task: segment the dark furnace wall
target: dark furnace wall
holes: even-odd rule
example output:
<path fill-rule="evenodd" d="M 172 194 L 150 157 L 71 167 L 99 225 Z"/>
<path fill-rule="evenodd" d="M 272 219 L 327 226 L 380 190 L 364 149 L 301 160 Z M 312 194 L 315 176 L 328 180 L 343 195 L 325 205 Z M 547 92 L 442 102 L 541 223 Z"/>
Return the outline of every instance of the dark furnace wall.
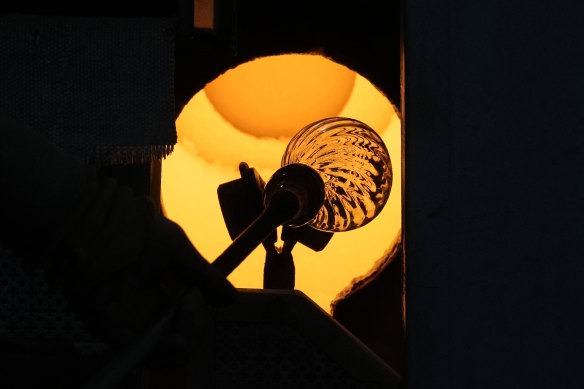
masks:
<path fill-rule="evenodd" d="M 584 224 L 582 202 L 584 198 L 584 112 L 582 108 L 584 84 L 584 45 L 582 21 L 583 9 L 578 1 L 492 2 L 407 0 L 405 4 L 405 67 L 406 201 L 405 246 L 407 266 L 407 388 L 582 388 L 581 373 L 584 319 Z"/>
<path fill-rule="evenodd" d="M 214 0 L 217 32 L 211 33 L 193 32 L 187 30 L 192 20 L 194 0 L 105 0 L 89 3 L 70 0 L 57 0 L 49 2 L 42 0 L 10 0 L 0 5 L 0 13 L 20 13 L 42 15 L 59 15 L 89 17 L 175 17 L 179 19 L 177 31 L 175 73 L 177 115 L 194 94 L 226 70 L 257 57 L 287 53 L 320 53 L 358 72 L 367 78 L 398 107 L 400 102 L 400 0 L 370 1 L 357 3 L 328 0 L 314 1 L 308 0 L 286 1 L 258 0 Z"/>
<path fill-rule="evenodd" d="M 23 0 L 18 2 L 10 1 L 0 6 L 0 13 L 19 13 L 47 15 L 60 15 L 91 18 L 104 16 L 122 18 L 177 16 L 179 20 L 176 38 L 175 76 L 176 108 L 177 114 L 196 92 L 226 70 L 256 57 L 293 52 L 323 54 L 365 76 L 398 107 L 400 103 L 400 0 L 377 2 L 345 3 L 334 1 L 279 1 L 215 0 L 218 32 L 214 33 L 188 31 L 189 18 L 192 14 L 192 0 L 165 1 L 113 0 L 85 3 L 60 0 L 49 2 L 38 0 Z M 401 255 L 396 255 L 397 260 L 384 267 L 381 275 L 373 282 L 339 304 L 335 317 L 401 373 L 403 357 L 403 334 L 401 304 Z M 160 179 L 160 170 L 145 164 L 140 166 L 116 166 L 102 170 L 140 193 L 148 194 L 157 193 L 154 186 L 146 185 L 148 180 Z M 389 248 L 391 236 L 387 243 Z"/>
<path fill-rule="evenodd" d="M 405 159 L 405 252 L 407 263 L 407 355 L 405 388 L 467 388 L 582 387 L 579 376 L 584 323 L 582 304 L 584 285 L 582 201 L 584 196 L 582 135 L 583 37 L 581 23 L 582 7 L 575 1 L 517 3 L 411 0 L 404 1 L 405 35 Z M 239 15 L 247 15 L 241 20 L 238 54 L 210 52 L 206 57 L 189 54 L 188 40 L 177 46 L 177 95 L 179 105 L 223 70 L 250 57 L 283 51 L 318 50 L 361 72 L 396 102 L 396 55 L 389 54 L 396 45 L 388 33 L 396 27 L 384 18 L 393 14 L 367 2 L 327 12 L 330 3 L 312 2 L 240 2 Z M 28 1 L 46 13 L 57 13 L 125 16 L 174 13 L 176 6 L 147 7 L 136 1 L 127 6 L 111 1 L 94 5 L 80 4 L 59 8 L 59 2 Z M 15 3 L 3 11 L 26 11 L 27 1 Z"/>

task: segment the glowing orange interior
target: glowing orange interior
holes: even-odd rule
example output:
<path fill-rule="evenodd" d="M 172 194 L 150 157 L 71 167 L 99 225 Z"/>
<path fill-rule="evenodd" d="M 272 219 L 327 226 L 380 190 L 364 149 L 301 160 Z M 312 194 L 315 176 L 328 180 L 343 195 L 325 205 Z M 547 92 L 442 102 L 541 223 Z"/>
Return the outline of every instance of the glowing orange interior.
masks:
<path fill-rule="evenodd" d="M 216 192 L 219 184 L 239 178 L 238 164 L 243 161 L 256 168 L 266 182 L 280 165 L 281 159 L 290 137 L 305 125 L 322 118 L 332 116 L 344 116 L 362 121 L 377 131 L 383 139 L 389 151 L 393 167 L 393 184 L 389 200 L 378 217 L 366 226 L 352 231 L 337 233 L 323 251 L 317 253 L 299 244 L 293 251 L 296 270 L 296 288 L 304 292 L 323 308 L 328 311 L 335 296 L 355 278 L 368 272 L 376 261 L 383 256 L 401 227 L 401 142 L 400 121 L 392 105 L 369 81 L 352 71 L 321 56 L 292 54 L 257 59 L 226 72 L 194 96 L 176 121 L 179 140 L 172 155 L 163 162 L 162 177 L 162 198 L 167 216 L 181 225 L 197 249 L 210 261 L 214 260 L 231 242 L 221 214 Z M 266 252 L 260 246 L 228 277 L 236 287 L 262 288 L 263 266 Z"/>
<path fill-rule="evenodd" d="M 337 115 L 341 111 L 352 91 L 356 74 L 349 69 L 315 55 L 278 55 L 254 60 L 230 70 L 206 86 L 205 91 L 208 98 L 219 113 L 237 129 L 259 137 L 291 137 L 300 129 L 310 123 L 323 118 Z"/>

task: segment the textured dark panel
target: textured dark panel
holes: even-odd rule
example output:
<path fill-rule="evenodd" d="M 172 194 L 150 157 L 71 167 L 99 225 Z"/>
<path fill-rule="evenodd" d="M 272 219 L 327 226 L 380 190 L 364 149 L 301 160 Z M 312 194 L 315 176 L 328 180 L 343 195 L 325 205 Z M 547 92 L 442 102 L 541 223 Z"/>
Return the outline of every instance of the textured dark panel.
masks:
<path fill-rule="evenodd" d="M 147 162 L 165 157 L 177 141 L 174 123 L 174 97 L 173 93 L 174 51 L 173 21 L 169 19 L 130 19 L 63 17 L 42 17 L 26 15 L 1 15 L 0 20 L 0 83 L 2 90 L 0 97 L 0 112 L 42 134 L 52 143 L 63 150 L 80 158 L 106 164 Z"/>
<path fill-rule="evenodd" d="M 581 20 L 582 6 L 574 1 L 522 3 L 512 2 L 468 2 L 453 0 L 441 4 L 420 0 L 406 1 L 405 89 L 406 170 L 407 350 L 407 388 L 449 387 L 456 388 L 581 387 L 580 350 L 583 344 L 584 248 L 584 226 L 582 219 L 584 148 L 582 97 L 583 84 L 584 44 Z"/>
<path fill-rule="evenodd" d="M 331 359 L 321 350 L 305 338 L 296 330 L 285 324 L 233 322 L 218 322 L 215 331 L 215 353 L 213 381 L 213 387 L 218 389 L 255 388 L 259 389 L 282 388 L 371 388 L 381 388 L 380 384 L 359 381 L 353 377 L 344 369 Z"/>

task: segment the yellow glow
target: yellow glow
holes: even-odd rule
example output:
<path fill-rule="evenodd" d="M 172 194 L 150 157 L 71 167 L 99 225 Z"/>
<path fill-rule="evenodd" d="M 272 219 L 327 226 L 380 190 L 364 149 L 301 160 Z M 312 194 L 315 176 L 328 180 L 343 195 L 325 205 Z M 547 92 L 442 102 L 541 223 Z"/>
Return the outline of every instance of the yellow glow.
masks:
<path fill-rule="evenodd" d="M 205 87 L 208 98 L 219 113 L 235 127 L 240 130 L 259 137 L 291 137 L 301 128 L 310 123 L 326 117 L 335 116 L 344 106 L 352 91 L 356 74 L 343 66 L 317 55 L 279 55 L 255 59 L 228 71 Z"/>
<path fill-rule="evenodd" d="M 196 94 L 183 111 L 176 122 L 179 141 L 172 155 L 163 162 L 162 179 L 162 198 L 168 217 L 180 224 L 200 253 L 212 262 L 231 242 L 221 214 L 216 192 L 218 185 L 239 178 L 238 163 L 244 161 L 257 169 L 266 182 L 279 165 L 290 136 L 275 138 L 259 138 L 235 128 L 215 111 L 215 106 L 209 101 L 206 89 Z M 391 156 L 394 176 L 391 194 L 387 204 L 377 218 L 364 227 L 348 232 L 337 233 L 323 251 L 317 253 L 298 244 L 293 251 L 296 269 L 296 288 L 303 291 L 325 310 L 329 311 L 332 299 L 356 277 L 367 273 L 388 248 L 401 227 L 401 141 L 400 122 L 390 102 L 366 79 L 354 73 L 354 82 L 350 95 L 339 111 L 325 116 L 344 116 L 360 120 L 372 127 L 382 136 Z M 230 276 L 229 280 L 237 287 L 262 288 L 263 267 L 266 253 L 260 245 Z M 315 82 L 313 88 L 318 89 L 331 88 L 333 85 L 321 85 Z M 300 125 L 294 133 L 304 126 L 307 122 Z M 303 95 L 310 92 L 303 90 Z"/>

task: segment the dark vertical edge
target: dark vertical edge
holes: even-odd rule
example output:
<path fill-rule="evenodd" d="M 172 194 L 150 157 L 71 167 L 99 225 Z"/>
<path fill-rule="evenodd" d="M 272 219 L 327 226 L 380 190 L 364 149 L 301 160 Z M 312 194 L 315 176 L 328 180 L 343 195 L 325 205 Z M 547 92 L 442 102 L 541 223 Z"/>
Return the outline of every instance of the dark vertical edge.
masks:
<path fill-rule="evenodd" d="M 405 6 L 406 0 L 400 0 L 400 13 L 399 18 L 400 30 L 400 59 L 399 57 L 400 79 L 399 83 L 400 91 L 401 137 L 401 207 L 402 211 L 401 216 L 401 244 L 402 248 L 401 253 L 401 298 L 403 339 L 402 350 L 402 385 L 404 388 L 407 384 L 406 344 L 407 340 L 407 297 L 406 293 L 407 287 L 406 239 L 406 208 L 405 192 L 407 183 L 407 179 L 405 173 L 406 157 L 405 153 L 406 139 L 406 131 L 405 83 L 406 70 L 405 63 L 405 43 L 406 39 L 405 30 Z"/>
<path fill-rule="evenodd" d="M 449 303 L 451 230 L 450 203 L 451 192 L 450 161 L 451 152 L 450 133 L 450 50 L 449 3 L 438 3 L 426 0 L 408 0 L 404 5 L 403 44 L 402 51 L 404 72 L 402 77 L 404 125 L 404 222 L 403 226 L 405 235 L 404 250 L 407 262 L 406 308 L 407 312 L 406 365 L 407 388 L 420 388 L 433 387 L 437 382 L 450 382 L 450 307 Z"/>
<path fill-rule="evenodd" d="M 154 159 L 150 164 L 150 174 L 149 191 L 149 195 L 154 203 L 156 212 L 161 212 L 161 167 L 162 163 L 161 159 Z"/>
<path fill-rule="evenodd" d="M 194 33 L 194 0 L 177 0 L 177 32 L 180 36 L 187 37 L 192 37 Z"/>

